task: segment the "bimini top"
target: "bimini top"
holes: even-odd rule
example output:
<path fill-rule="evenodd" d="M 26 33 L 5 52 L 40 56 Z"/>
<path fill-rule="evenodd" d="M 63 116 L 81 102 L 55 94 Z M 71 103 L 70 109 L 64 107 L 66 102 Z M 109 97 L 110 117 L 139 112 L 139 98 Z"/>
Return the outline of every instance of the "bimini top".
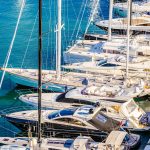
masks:
<path fill-rule="evenodd" d="M 90 105 L 86 105 L 78 108 L 77 107 L 69 108 L 61 110 L 56 111 L 48 115 L 49 120 L 50 119 L 54 119 L 58 117 L 65 116 L 73 116 L 83 118 L 84 117 L 85 118 L 92 113 L 90 113 L 90 110 L 94 110 L 95 107 Z"/>
<path fill-rule="evenodd" d="M 51 119 L 52 119 L 63 116 L 70 116 L 74 114 L 77 109 L 76 107 L 74 108 L 69 108 L 61 110 L 56 111 L 48 115 L 48 118 Z"/>

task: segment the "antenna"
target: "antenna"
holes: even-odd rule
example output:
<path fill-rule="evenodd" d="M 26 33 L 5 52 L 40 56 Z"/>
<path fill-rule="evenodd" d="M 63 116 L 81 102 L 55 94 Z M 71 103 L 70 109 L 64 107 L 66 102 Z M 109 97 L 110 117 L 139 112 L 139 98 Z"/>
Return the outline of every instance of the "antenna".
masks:
<path fill-rule="evenodd" d="M 57 38 L 56 36 L 57 40 L 57 44 L 56 42 L 57 47 L 56 58 L 56 66 L 57 80 L 60 80 L 61 72 L 61 27 L 62 29 L 61 20 L 61 4 L 62 6 L 61 0 L 58 0 L 58 5 L 57 3 L 58 7 L 58 19 L 57 32 L 56 30 L 57 34 Z"/>
<path fill-rule="evenodd" d="M 131 19 L 130 21 L 131 13 L 131 6 L 130 6 L 132 1 L 130 0 L 128 0 L 127 5 L 128 5 L 127 9 L 128 7 L 128 11 L 127 18 L 128 16 L 127 21 L 127 47 L 126 60 L 126 78 L 128 78 L 128 67 L 129 59 L 129 55 L 130 41 L 130 23 Z"/>
<path fill-rule="evenodd" d="M 115 0 L 110 0 L 109 9 L 109 21 L 108 34 L 108 41 L 111 41 L 112 37 L 111 32 L 112 20 L 113 6 L 113 1 Z"/>

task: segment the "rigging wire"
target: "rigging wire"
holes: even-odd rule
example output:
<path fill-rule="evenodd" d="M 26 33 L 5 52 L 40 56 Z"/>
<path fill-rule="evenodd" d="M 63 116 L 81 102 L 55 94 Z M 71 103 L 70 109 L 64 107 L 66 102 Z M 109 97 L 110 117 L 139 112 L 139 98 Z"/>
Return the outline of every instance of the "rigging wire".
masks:
<path fill-rule="evenodd" d="M 33 33 L 36 23 L 38 15 L 38 11 L 36 17 L 37 18 L 35 18 L 33 26 L 31 32 L 28 42 L 25 52 L 21 66 L 21 70 L 22 68 L 23 67 L 26 56 L 28 50 L 31 40 Z"/>
<path fill-rule="evenodd" d="M 84 3 L 83 1 L 79 12 L 78 18 L 77 16 L 76 21 L 74 29 L 70 39 L 72 40 L 70 41 L 72 41 L 75 34 L 76 29 L 78 24 L 79 19 L 83 9 Z"/>
<path fill-rule="evenodd" d="M 85 10 L 87 6 L 88 2 L 88 0 L 85 1 L 87 2 L 85 2 L 83 11 L 80 22 L 78 28 L 76 36 L 76 39 L 78 37 L 80 28 L 81 28 L 81 24 L 84 16 Z"/>
<path fill-rule="evenodd" d="M 13 47 L 17 32 L 18 28 L 21 18 L 25 4 L 25 0 L 22 0 L 21 8 L 19 14 L 17 22 L 14 33 L 10 46 L 5 60 L 3 67 L 5 70 L 7 68 L 9 60 L 11 53 Z M 0 89 L 1 89 L 5 75 L 5 71 L 6 72 L 4 69 L 0 83 Z"/>
<path fill-rule="evenodd" d="M 46 69 L 48 69 L 48 52 L 50 45 L 50 33 L 49 31 L 48 38 L 47 50 L 46 54 L 47 52 L 46 57 Z M 50 32 L 51 24 L 51 11 L 49 9 L 49 21 L 48 26 Z M 52 4 L 51 0 L 49 0 L 49 5 L 48 3 L 50 9 L 51 7 L 52 9 Z"/>
<path fill-rule="evenodd" d="M 86 34 L 91 23 L 92 21 L 93 23 L 94 16 L 97 11 L 99 3 L 99 0 L 95 0 L 93 3 L 94 8 L 95 7 L 93 11 L 91 8 L 91 12 L 92 11 L 90 16 L 89 19 L 87 26 L 85 30 L 85 34 Z"/>

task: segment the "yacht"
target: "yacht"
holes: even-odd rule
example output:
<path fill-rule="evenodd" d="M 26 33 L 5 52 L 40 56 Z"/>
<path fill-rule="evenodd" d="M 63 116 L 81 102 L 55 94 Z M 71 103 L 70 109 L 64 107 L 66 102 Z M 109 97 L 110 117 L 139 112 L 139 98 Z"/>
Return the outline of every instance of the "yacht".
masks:
<path fill-rule="evenodd" d="M 150 16 L 145 14 L 139 15 L 138 16 L 136 15 L 132 16 L 131 25 L 130 24 L 130 29 L 132 32 L 132 34 L 138 33 L 142 33 L 144 32 L 149 33 L 150 29 Z M 112 19 L 111 25 L 111 29 L 113 33 L 119 33 L 126 34 L 127 26 L 127 18 L 114 18 L 116 19 Z M 109 24 L 109 20 L 97 20 L 95 23 L 95 25 L 104 30 L 108 30 Z"/>
<path fill-rule="evenodd" d="M 107 83 L 99 85 L 86 86 L 74 88 L 69 90 L 64 93 L 42 93 L 42 108 L 51 109 L 60 109 L 84 105 L 93 105 L 98 102 L 103 103 L 114 103 L 112 102 L 122 103 L 127 101 L 132 98 L 139 97 L 149 94 L 150 89 L 150 85 L 145 85 L 144 81 L 142 79 L 138 84 L 138 80 L 127 80 L 121 83 L 121 81 L 117 83 L 112 79 L 112 81 L 107 81 Z M 19 99 L 24 102 L 32 106 L 37 107 L 38 105 L 38 94 L 36 93 L 32 93 L 30 94 L 26 94 L 19 96 Z"/>
<path fill-rule="evenodd" d="M 120 128 L 120 122 L 111 118 L 108 117 L 102 113 L 101 113 L 100 109 L 99 104 L 98 104 L 94 106 L 88 105 L 84 105 L 86 106 L 68 108 L 60 110 L 42 110 L 42 133 L 47 136 L 50 135 L 60 136 L 67 137 L 75 137 L 79 135 L 90 136 L 95 140 L 100 140 L 107 136 L 107 132 L 111 132 L 115 127 L 115 129 Z M 16 112 L 9 114 L 5 115 L 1 115 L 5 118 L 10 122 L 23 131 L 27 131 L 28 127 L 30 126 L 32 130 L 31 131 L 35 132 L 37 128 L 37 120 L 38 114 L 36 110 L 30 111 L 32 110 L 28 111 Z"/>
<path fill-rule="evenodd" d="M 110 75 L 122 76 L 126 76 L 126 70 L 127 72 L 126 63 L 126 57 L 121 55 L 109 55 L 109 57 L 103 58 L 96 60 L 85 62 L 74 63 L 62 66 L 63 68 L 73 70 L 85 72 L 98 74 L 106 74 L 112 76 Z M 149 77 L 149 57 L 143 57 L 129 56 L 128 67 L 128 77 L 132 77 L 147 78 Z M 108 54 L 107 55 L 108 57 Z"/>
<path fill-rule="evenodd" d="M 78 136 L 77 138 L 73 139 L 67 138 L 69 139 L 61 138 L 48 138 L 46 139 L 42 138 L 41 150 L 42 148 L 45 150 L 53 149 L 58 150 L 77 150 L 75 149 L 82 150 L 106 150 L 110 150 L 113 148 L 123 150 L 129 149 L 128 150 L 132 148 L 137 147 L 140 141 L 140 135 L 134 134 L 128 134 L 127 132 L 123 131 L 112 131 L 108 136 L 103 142 L 96 142 L 91 138 L 87 136 Z M 1 138 L 0 139 L 0 143 L 3 144 L 7 144 L 5 145 L 0 147 L 0 150 L 4 150 L 12 148 L 10 149 L 12 150 L 32 150 L 38 150 L 38 148 L 36 145 L 36 139 L 34 138 L 26 138 L 22 137 L 14 138 L 3 137 Z"/>
<path fill-rule="evenodd" d="M 94 101 L 86 100 L 85 98 L 85 100 L 70 98 L 65 98 L 65 96 L 67 92 L 65 93 L 42 93 L 42 108 L 45 109 L 62 109 L 72 107 L 76 107 L 84 105 L 93 105 L 98 101 L 94 100 L 96 101 L 92 100 Z M 37 93 L 34 93 L 30 94 L 26 94 L 19 96 L 19 98 L 21 101 L 26 103 L 37 108 L 38 104 L 38 95 Z"/>
<path fill-rule="evenodd" d="M 115 119 L 122 122 L 121 123 L 121 124 L 123 128 L 132 131 L 147 131 L 145 132 L 150 131 L 150 112 L 146 112 L 135 103 L 132 99 L 127 102 L 126 102 L 119 106 L 117 105 L 116 107 L 115 105 L 110 107 L 103 106 L 103 108 L 101 110 L 104 114 Z"/>
<path fill-rule="evenodd" d="M 126 55 L 126 53 L 127 45 L 126 47 L 127 39 L 125 36 L 112 36 L 112 40 L 106 41 L 87 40 L 79 40 L 71 47 L 66 51 L 64 53 L 64 61 L 66 64 L 92 61 L 93 59 L 98 60 L 102 58 L 106 58 L 113 57 L 113 55 L 118 54 Z M 149 49 L 150 38 L 149 34 L 141 34 L 139 35 L 138 35 L 131 37 L 130 42 L 130 55 L 143 56 L 150 56 L 150 47 Z"/>
<path fill-rule="evenodd" d="M 66 93 L 65 97 L 68 99 L 74 99 L 85 100 L 87 99 L 92 101 L 95 100 L 106 100 L 118 102 L 123 102 L 127 101 L 131 98 L 132 98 L 136 97 L 142 93 L 143 89 L 140 85 L 138 86 L 132 86 L 127 88 L 127 87 L 124 88 L 120 86 L 116 85 L 108 85 L 96 86 L 92 85 L 94 86 L 80 87 L 76 88 L 71 90 Z"/>

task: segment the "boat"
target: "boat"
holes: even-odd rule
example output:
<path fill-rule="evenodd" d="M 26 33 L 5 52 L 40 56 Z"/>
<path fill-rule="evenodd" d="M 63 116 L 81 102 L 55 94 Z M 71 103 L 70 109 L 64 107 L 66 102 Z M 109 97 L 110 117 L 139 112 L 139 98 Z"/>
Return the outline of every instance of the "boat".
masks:
<path fill-rule="evenodd" d="M 76 107 L 81 106 L 86 104 L 87 105 L 93 105 L 98 101 L 94 100 L 96 101 L 93 100 L 93 101 L 88 100 L 84 99 L 86 100 L 76 99 L 75 98 L 69 99 L 65 98 L 66 93 L 42 93 L 42 108 L 45 109 L 62 109 L 72 107 Z M 21 101 L 26 103 L 37 108 L 38 104 L 38 95 L 37 93 L 34 93 L 30 94 L 26 94 L 19 96 L 19 98 Z"/>
<path fill-rule="evenodd" d="M 109 76 L 113 76 L 124 77 L 126 76 L 126 66 L 121 66 L 111 63 L 107 63 L 107 57 L 106 59 L 96 60 L 98 61 L 87 62 L 75 63 L 67 65 L 63 65 L 62 67 L 66 69 L 68 69 L 72 71 L 81 71 L 85 73 L 86 72 L 94 74 L 101 74 Z M 128 77 L 133 78 L 135 77 L 140 78 L 149 78 L 149 66 L 145 67 L 144 69 L 142 68 L 137 68 L 133 66 L 132 64 L 133 68 L 129 66 L 128 69 Z M 142 64 L 141 65 L 142 67 Z"/>
<path fill-rule="evenodd" d="M 52 149 L 67 150 L 76 150 L 74 149 L 83 150 L 106 150 L 111 150 L 112 148 L 124 150 L 133 148 L 137 147 L 140 141 L 140 136 L 135 134 L 128 134 L 127 132 L 123 131 L 112 131 L 108 136 L 103 142 L 95 142 L 92 138 L 85 136 L 79 136 L 76 138 L 75 139 L 49 138 L 45 140 L 43 138 L 42 141 L 41 148 L 42 148 L 44 143 L 44 150 Z M 5 144 L 9 144 L 9 146 L 4 146 L 0 147 L 0 150 L 5 150 L 9 148 L 11 148 L 11 150 L 17 150 L 14 148 L 19 148 L 19 145 L 22 149 L 21 150 L 30 150 L 28 145 L 32 145 L 32 149 L 34 150 L 38 150 L 35 148 L 38 148 L 34 144 L 36 140 L 35 138 L 31 138 L 30 141 L 27 140 L 30 140 L 25 138 L 23 137 L 13 138 L 9 138 L 3 137 L 5 138 L 0 138 L 0 143 Z"/>
<path fill-rule="evenodd" d="M 118 54 L 125 55 L 127 50 L 127 45 L 126 47 L 127 39 L 125 36 L 112 36 L 112 40 L 107 41 L 89 40 L 77 40 L 75 44 L 66 51 L 64 53 L 64 60 L 65 64 L 70 64 L 75 63 L 86 62 L 94 60 L 100 60 L 98 59 L 113 57 L 113 56 Z M 150 38 L 149 34 L 143 35 L 145 34 L 142 34 L 134 36 L 130 39 L 130 55 L 143 56 L 150 56 L 150 52 L 149 45 Z"/>
<path fill-rule="evenodd" d="M 132 32 L 132 34 L 141 33 L 149 33 L 150 29 L 150 16 L 145 14 L 138 16 L 135 15 L 133 16 L 132 17 L 130 29 Z M 117 33 L 126 34 L 127 26 L 127 18 L 115 18 L 117 19 L 112 19 L 111 25 L 111 29 L 113 33 Z M 97 20 L 94 24 L 100 28 L 107 31 L 108 30 L 109 22 L 108 20 Z"/>
<path fill-rule="evenodd" d="M 132 12 L 135 13 L 139 13 L 144 12 L 149 13 L 150 11 L 150 3 L 149 1 L 145 1 L 146 0 L 142 1 L 136 1 L 132 2 Z M 115 14 L 120 16 L 122 17 L 126 17 L 127 15 L 127 4 L 126 2 L 122 3 L 123 2 L 117 2 L 119 3 L 114 3 L 113 8 L 114 8 L 114 12 Z"/>
<path fill-rule="evenodd" d="M 132 98 L 136 97 L 142 93 L 143 89 L 141 86 L 132 86 L 129 88 L 125 87 L 124 89 L 123 86 L 113 85 L 110 84 L 110 85 L 95 86 L 79 87 L 71 90 L 66 93 L 65 97 L 68 99 L 74 99 L 85 100 L 87 99 L 92 101 L 97 100 L 103 100 L 119 102 L 125 102 Z"/>
<path fill-rule="evenodd" d="M 99 104 L 94 105 L 96 106 L 87 105 L 79 107 L 65 108 L 67 109 L 57 110 L 42 110 L 42 131 L 43 135 L 47 135 L 45 136 L 52 135 L 66 137 L 76 137 L 81 134 L 85 136 L 89 136 L 93 138 L 95 140 L 100 140 L 106 136 L 107 132 L 111 132 L 114 129 L 120 128 L 120 122 L 111 118 L 108 117 L 102 113 L 101 113 L 100 109 Z M 36 131 L 37 127 L 37 112 L 36 110 L 30 111 L 32 110 L 28 111 L 17 112 L 5 115 L 3 113 L 2 117 L 6 118 L 7 120 L 23 131 L 28 131 L 26 130 L 31 126 L 33 132 Z"/>
<path fill-rule="evenodd" d="M 104 107 L 100 110 L 106 115 L 121 122 L 122 127 L 125 129 L 136 132 L 144 132 L 142 131 L 149 132 L 150 130 L 150 112 L 146 112 L 135 103 L 133 99 L 131 99 L 126 102 L 119 106 L 120 105 L 110 107 L 102 106 Z"/>

